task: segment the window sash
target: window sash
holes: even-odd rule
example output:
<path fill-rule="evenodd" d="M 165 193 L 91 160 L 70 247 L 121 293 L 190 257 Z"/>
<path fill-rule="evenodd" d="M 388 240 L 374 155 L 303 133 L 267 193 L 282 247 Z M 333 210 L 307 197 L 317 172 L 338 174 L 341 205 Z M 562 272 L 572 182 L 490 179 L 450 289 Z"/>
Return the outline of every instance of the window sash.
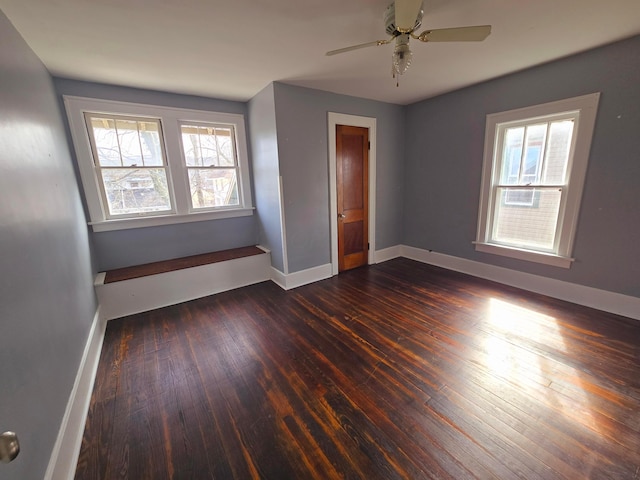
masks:
<path fill-rule="evenodd" d="M 237 140 L 234 125 L 188 122 L 181 122 L 180 126 L 183 163 L 187 168 L 204 167 L 238 167 Z M 206 164 L 206 158 L 203 151 L 215 150 L 215 156 L 218 161 L 217 164 Z M 228 144 L 228 156 L 224 152 L 227 148 L 221 147 L 219 138 L 223 138 L 229 136 Z M 200 160 L 199 164 L 194 164 L 189 162 L 188 151 L 194 151 L 194 160 Z M 204 146 L 204 140 L 209 137 L 210 146 Z M 191 145 L 187 145 L 185 141 L 186 136 L 190 137 Z M 228 162 L 220 162 L 221 157 Z"/>
<path fill-rule="evenodd" d="M 239 205 L 238 187 L 238 172 L 237 168 L 227 167 L 188 167 L 187 172 L 189 181 L 190 193 L 189 197 L 192 210 L 204 211 L 214 209 L 235 208 Z M 193 190 L 194 177 L 199 175 L 200 171 L 205 174 L 204 186 L 199 186 L 197 190 Z M 225 180 L 229 180 L 230 185 L 227 189 L 226 193 L 217 187 L 219 186 L 217 180 Z M 224 175 L 219 176 L 213 175 L 207 179 L 209 172 L 233 172 L 231 179 Z M 219 203 L 220 195 L 224 196 L 225 200 Z M 198 199 L 198 204 L 194 204 L 194 198 Z M 208 183 L 212 184 L 211 188 L 207 188 Z M 237 200 L 232 201 L 233 197 Z M 213 199 L 213 204 L 210 203 Z"/>
<path fill-rule="evenodd" d="M 491 226 L 489 238 L 489 243 L 516 248 L 530 249 L 542 252 L 557 254 L 559 246 L 560 233 L 566 203 L 564 194 L 567 189 L 562 186 L 518 186 L 507 185 L 503 186 L 494 186 L 493 190 L 491 210 Z M 554 192 L 555 190 L 560 192 L 557 202 L 547 206 L 554 209 L 557 204 L 557 213 L 554 219 L 554 225 L 550 246 L 546 247 L 534 241 L 529 241 L 525 238 L 515 236 L 511 242 L 500 238 L 498 230 L 504 217 L 499 217 L 499 214 L 501 206 L 514 208 L 522 210 L 527 210 L 532 208 L 536 211 L 540 212 L 539 207 L 535 205 L 537 195 L 539 203 L 541 197 L 545 197 L 544 192 Z M 500 194 L 501 189 L 505 191 L 505 197 L 508 190 L 524 192 L 532 190 L 532 204 L 516 203 L 509 204 L 505 199 L 504 205 L 500 205 L 501 194 Z"/>

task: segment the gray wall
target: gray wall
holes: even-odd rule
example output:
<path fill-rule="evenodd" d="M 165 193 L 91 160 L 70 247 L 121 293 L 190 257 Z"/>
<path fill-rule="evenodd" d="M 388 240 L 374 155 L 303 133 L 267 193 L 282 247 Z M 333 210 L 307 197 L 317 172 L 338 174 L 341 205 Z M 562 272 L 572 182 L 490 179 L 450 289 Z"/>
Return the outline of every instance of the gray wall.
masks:
<path fill-rule="evenodd" d="M 404 244 L 454 256 L 629 295 L 640 297 L 640 190 L 640 66 L 640 36 L 409 106 L 407 110 L 407 157 L 405 181 Z M 576 261 L 569 270 L 547 266 L 476 252 L 471 243 L 476 234 L 483 150 L 485 118 L 488 114 L 572 97 L 602 91 L 573 254 Z"/>
<path fill-rule="evenodd" d="M 277 269 L 284 273 L 284 259 L 281 217 L 281 202 L 279 190 L 279 161 L 276 128 L 274 88 L 272 83 L 252 98 L 248 105 L 249 115 L 249 126 L 251 142 L 253 175 L 255 190 L 255 197 L 259 234 L 258 243 L 271 249 L 271 264 Z"/>
<path fill-rule="evenodd" d="M 400 243 L 402 232 L 402 184 L 404 177 L 404 107 L 400 106 L 277 83 L 268 86 L 247 104 L 56 78 L 54 82 L 60 96 L 66 95 L 243 114 L 247 118 L 255 202 L 257 216 L 108 232 L 90 233 L 100 271 L 148 262 L 261 243 L 272 249 L 272 265 L 284 272 L 278 186 L 279 176 L 283 176 L 283 190 L 289 271 L 293 272 L 330 263 L 328 148 L 327 120 L 329 111 L 377 118 L 377 181 L 376 248 L 381 249 Z"/>
<path fill-rule="evenodd" d="M 0 466 L 0 477 L 5 480 L 22 480 L 43 478 L 71 391 L 96 309 L 87 228 L 60 112 L 50 76 L 4 15 L 0 11 L 0 252 L 0 431 L 13 430 L 20 436 L 22 451 L 13 463 Z"/>
<path fill-rule="evenodd" d="M 186 223 L 173 225 L 103 232 L 91 232 L 97 263 L 97 267 L 99 271 L 222 250 L 257 244 L 257 219 L 253 216 Z M 247 123 L 247 107 L 245 103 L 138 89 L 55 78 L 54 83 L 58 94 L 164 106 L 227 113 L 243 114 Z"/>
<path fill-rule="evenodd" d="M 328 149 L 328 111 L 377 118 L 376 248 L 381 249 L 401 243 L 402 235 L 402 213 L 403 205 L 402 186 L 404 179 L 404 107 L 375 101 L 282 84 L 276 82 L 274 86 L 280 174 L 283 179 L 286 237 L 289 267 L 290 273 L 330 263 L 330 240 Z"/>

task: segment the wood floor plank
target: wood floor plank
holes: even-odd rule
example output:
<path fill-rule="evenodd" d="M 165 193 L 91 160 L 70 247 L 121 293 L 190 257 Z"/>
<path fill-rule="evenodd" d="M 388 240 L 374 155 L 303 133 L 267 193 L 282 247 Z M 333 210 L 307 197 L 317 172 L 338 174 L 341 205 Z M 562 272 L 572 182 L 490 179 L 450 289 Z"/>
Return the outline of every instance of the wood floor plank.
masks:
<path fill-rule="evenodd" d="M 268 282 L 109 322 L 94 387 L 75 479 L 390 479 L 640 479 L 640 322 L 404 259 L 353 270 L 288 292 Z"/>

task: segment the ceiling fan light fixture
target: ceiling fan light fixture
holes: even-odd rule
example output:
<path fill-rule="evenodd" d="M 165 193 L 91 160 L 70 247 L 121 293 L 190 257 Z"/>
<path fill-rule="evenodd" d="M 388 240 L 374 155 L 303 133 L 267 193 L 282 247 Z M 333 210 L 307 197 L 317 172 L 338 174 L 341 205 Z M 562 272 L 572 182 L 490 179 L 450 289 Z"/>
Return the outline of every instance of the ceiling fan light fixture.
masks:
<path fill-rule="evenodd" d="M 392 57 L 393 70 L 395 74 L 400 75 L 404 74 L 410 65 L 412 60 L 413 54 L 409 47 L 408 40 L 405 42 L 401 41 L 397 41 Z"/>
<path fill-rule="evenodd" d="M 411 63 L 413 55 L 408 45 L 404 44 L 396 47 L 393 53 L 392 57 L 394 70 L 396 74 L 401 75 L 406 72 Z"/>

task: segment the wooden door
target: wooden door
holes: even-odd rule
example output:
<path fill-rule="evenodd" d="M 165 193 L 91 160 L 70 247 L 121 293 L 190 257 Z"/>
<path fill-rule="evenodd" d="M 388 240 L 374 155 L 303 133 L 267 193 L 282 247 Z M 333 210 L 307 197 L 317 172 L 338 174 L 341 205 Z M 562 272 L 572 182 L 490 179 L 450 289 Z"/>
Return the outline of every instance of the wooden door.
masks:
<path fill-rule="evenodd" d="M 349 270 L 367 264 L 369 243 L 368 236 L 368 159 L 369 149 L 368 128 L 336 125 L 336 169 L 338 232 L 338 259 L 339 271 Z"/>

